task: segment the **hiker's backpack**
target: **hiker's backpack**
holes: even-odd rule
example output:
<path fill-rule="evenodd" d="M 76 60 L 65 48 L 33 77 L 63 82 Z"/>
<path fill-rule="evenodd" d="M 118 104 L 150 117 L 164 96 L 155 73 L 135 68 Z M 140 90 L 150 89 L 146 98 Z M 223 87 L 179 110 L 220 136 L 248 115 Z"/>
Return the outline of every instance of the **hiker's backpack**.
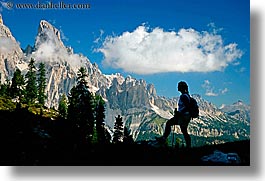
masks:
<path fill-rule="evenodd" d="M 191 118 L 198 118 L 199 116 L 199 107 L 197 102 L 192 96 L 191 98 L 188 94 L 188 96 L 190 100 L 189 110 L 191 115 Z"/>

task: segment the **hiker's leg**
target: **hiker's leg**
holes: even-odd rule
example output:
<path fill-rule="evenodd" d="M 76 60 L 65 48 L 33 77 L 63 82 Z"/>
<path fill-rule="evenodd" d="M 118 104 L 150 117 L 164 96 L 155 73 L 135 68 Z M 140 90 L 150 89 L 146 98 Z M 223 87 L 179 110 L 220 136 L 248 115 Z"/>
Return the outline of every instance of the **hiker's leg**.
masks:
<path fill-rule="evenodd" d="M 163 135 L 164 138 L 166 139 L 169 135 L 171 131 L 171 126 L 176 124 L 176 117 L 175 117 L 171 118 L 171 119 L 167 121 L 164 134 Z"/>
<path fill-rule="evenodd" d="M 188 133 L 187 129 L 188 125 L 180 125 L 181 130 L 183 134 L 186 144 L 186 147 L 189 148 L 191 147 L 191 138 L 189 134 Z"/>

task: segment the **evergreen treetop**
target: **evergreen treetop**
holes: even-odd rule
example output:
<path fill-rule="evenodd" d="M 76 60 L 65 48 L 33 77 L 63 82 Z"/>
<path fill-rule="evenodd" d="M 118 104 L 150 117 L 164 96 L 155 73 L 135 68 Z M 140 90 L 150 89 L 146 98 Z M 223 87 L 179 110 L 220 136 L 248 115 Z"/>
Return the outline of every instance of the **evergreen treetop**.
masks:
<path fill-rule="evenodd" d="M 29 69 L 25 77 L 26 77 L 26 84 L 25 95 L 25 99 L 26 103 L 34 103 L 36 100 L 38 93 L 36 79 L 36 72 L 35 61 L 32 57 L 29 63 L 28 68 Z"/>
<path fill-rule="evenodd" d="M 46 97 L 47 97 L 45 93 L 46 83 L 46 79 L 45 74 L 46 76 L 45 64 L 41 62 L 39 65 L 38 76 L 38 80 L 37 78 L 38 85 L 37 90 L 38 88 L 38 101 L 40 105 L 44 106 L 45 101 Z"/>
<path fill-rule="evenodd" d="M 123 123 L 122 118 L 119 114 L 118 117 L 117 116 L 114 124 L 114 130 L 113 139 L 113 143 L 121 143 L 123 140 Z"/>
<path fill-rule="evenodd" d="M 12 79 L 10 90 L 10 96 L 13 98 L 17 98 L 18 96 L 19 102 L 23 99 L 22 98 L 23 94 L 24 96 L 25 82 L 24 77 L 19 69 L 15 69 L 17 70 L 14 73 L 14 75 Z"/>

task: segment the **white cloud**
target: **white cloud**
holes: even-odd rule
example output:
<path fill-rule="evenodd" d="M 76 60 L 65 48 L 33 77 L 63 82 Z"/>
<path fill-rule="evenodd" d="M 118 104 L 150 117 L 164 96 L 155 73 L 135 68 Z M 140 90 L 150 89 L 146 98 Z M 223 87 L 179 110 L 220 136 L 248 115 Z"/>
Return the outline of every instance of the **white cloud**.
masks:
<path fill-rule="evenodd" d="M 215 88 L 209 80 L 204 80 L 204 83 L 202 84 L 202 88 L 206 89 L 205 90 L 205 95 L 208 96 L 212 96 L 216 97 L 217 96 L 226 94 L 229 90 L 228 89 L 228 88 L 219 89 L 218 93 L 215 89 Z"/>
<path fill-rule="evenodd" d="M 100 33 L 99 37 L 94 40 L 94 43 L 98 43 L 101 42 L 104 32 L 104 30 L 100 29 Z"/>
<path fill-rule="evenodd" d="M 18 43 L 16 41 L 6 37 L 0 37 L 0 52 L 2 52 L 9 53 L 14 51 L 12 50 L 19 48 Z"/>
<path fill-rule="evenodd" d="M 108 36 L 103 43 L 101 47 L 97 51 L 102 52 L 104 56 L 103 64 L 110 67 L 123 69 L 125 71 L 140 74 L 148 74 L 170 72 L 203 72 L 222 71 L 230 64 L 242 56 L 243 52 L 237 48 L 237 44 L 233 43 L 226 45 L 224 45 L 222 37 L 219 35 L 205 31 L 199 32 L 193 29 L 181 29 L 177 32 L 173 31 L 168 32 L 158 27 L 151 30 L 144 25 L 141 25 L 132 32 L 125 32 L 119 36 Z"/>
<path fill-rule="evenodd" d="M 74 54 L 65 47 L 64 45 L 53 31 L 49 29 L 44 29 L 41 36 L 37 36 L 35 46 L 36 46 L 36 50 L 33 54 L 33 58 L 35 58 L 37 62 L 60 62 L 64 63 L 66 61 L 73 67 L 78 69 L 82 66 L 84 66 L 88 59 L 85 57 L 78 54 Z"/>
<path fill-rule="evenodd" d="M 212 91 L 211 89 L 210 91 L 205 93 L 206 96 L 214 97 L 218 96 L 218 94 L 213 92 Z"/>
<path fill-rule="evenodd" d="M 242 68 L 236 69 L 236 72 L 241 73 L 245 72 L 246 70 L 246 68 L 244 67 L 240 67 Z"/>
<path fill-rule="evenodd" d="M 207 25 L 211 30 L 214 34 L 216 34 L 222 31 L 223 29 L 224 28 L 220 28 L 216 27 L 215 23 L 212 22 Z"/>
<path fill-rule="evenodd" d="M 228 88 L 223 88 L 225 89 L 220 90 L 220 92 L 222 95 L 227 93 L 228 92 Z"/>
<path fill-rule="evenodd" d="M 205 94 L 207 96 L 218 96 L 218 95 L 215 91 L 214 93 L 214 88 L 211 84 L 209 80 L 205 80 L 203 85 L 202 86 L 205 90 L 206 91 Z"/>
<path fill-rule="evenodd" d="M 60 31 L 61 39 L 65 41 L 69 41 L 69 39 L 60 28 Z"/>
<path fill-rule="evenodd" d="M 60 62 L 64 63 L 66 61 L 73 67 L 79 68 L 82 66 L 84 66 L 86 61 L 87 61 L 86 57 L 83 57 L 77 54 L 73 54 L 68 52 L 65 48 L 56 46 L 54 43 L 50 42 L 45 42 L 41 43 L 36 51 L 37 52 L 34 52 L 33 56 L 37 61 L 42 62 Z"/>

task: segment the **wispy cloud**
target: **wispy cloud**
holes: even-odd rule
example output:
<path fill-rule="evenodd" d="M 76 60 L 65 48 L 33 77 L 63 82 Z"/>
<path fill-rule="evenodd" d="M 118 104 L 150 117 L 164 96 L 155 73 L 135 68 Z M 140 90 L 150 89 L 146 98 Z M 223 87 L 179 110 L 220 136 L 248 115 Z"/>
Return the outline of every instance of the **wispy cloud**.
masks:
<path fill-rule="evenodd" d="M 220 89 L 220 92 L 222 95 L 227 93 L 228 92 L 228 88 L 223 88 L 225 89 Z"/>
<path fill-rule="evenodd" d="M 69 41 L 69 39 L 64 33 L 62 30 L 63 29 L 58 30 L 60 31 L 61 39 L 65 41 Z"/>
<path fill-rule="evenodd" d="M 19 49 L 19 43 L 14 40 L 11 39 L 6 37 L 0 37 L 0 52 L 3 52 L 8 53 L 12 52 L 16 49 Z"/>
<path fill-rule="evenodd" d="M 224 28 L 219 28 L 214 24 L 216 23 L 212 22 L 207 25 L 214 34 L 216 34 L 222 31 L 223 29 Z"/>
<path fill-rule="evenodd" d="M 245 67 L 241 67 L 238 69 L 236 69 L 236 72 L 241 73 L 245 72 L 246 70 L 246 68 Z"/>
<path fill-rule="evenodd" d="M 146 25 L 141 25 L 131 32 L 125 32 L 118 36 L 115 35 L 106 37 L 101 47 L 97 51 L 102 52 L 104 56 L 103 64 L 115 68 L 120 68 L 125 71 L 140 74 L 149 74 L 169 72 L 202 72 L 223 71 L 224 69 L 242 56 L 243 52 L 237 48 L 237 43 L 232 43 L 225 45 L 221 36 L 222 35 L 215 34 L 219 31 L 209 32 L 205 31 L 199 32 L 194 29 L 181 29 L 177 32 L 173 31 L 165 31 L 161 28 L 157 27 L 153 29 L 148 28 Z"/>
<path fill-rule="evenodd" d="M 204 80 L 204 83 L 202 84 L 202 88 L 206 89 L 205 90 L 205 95 L 208 96 L 212 96 L 216 97 L 217 96 L 226 94 L 229 90 L 228 89 L 228 88 L 219 89 L 219 91 L 216 91 L 215 88 L 209 80 Z"/>
<path fill-rule="evenodd" d="M 43 29 L 41 33 L 45 34 L 44 39 L 43 36 L 37 36 L 35 44 L 36 50 L 32 55 L 37 61 L 42 62 L 63 62 L 63 64 L 66 60 L 72 67 L 78 68 L 82 66 L 84 66 L 87 61 L 86 57 L 81 56 L 77 54 L 74 54 L 68 51 L 68 49 L 62 44 L 57 36 L 52 30 L 48 29 Z"/>
<path fill-rule="evenodd" d="M 218 96 L 218 95 L 215 91 L 214 93 L 214 88 L 211 84 L 209 80 L 205 80 L 204 83 L 203 85 L 202 83 L 202 88 L 204 88 L 206 92 L 205 93 L 206 96 Z"/>
<path fill-rule="evenodd" d="M 99 37 L 94 40 L 94 43 L 100 43 L 102 40 L 104 32 L 104 30 L 100 29 L 100 33 Z"/>

